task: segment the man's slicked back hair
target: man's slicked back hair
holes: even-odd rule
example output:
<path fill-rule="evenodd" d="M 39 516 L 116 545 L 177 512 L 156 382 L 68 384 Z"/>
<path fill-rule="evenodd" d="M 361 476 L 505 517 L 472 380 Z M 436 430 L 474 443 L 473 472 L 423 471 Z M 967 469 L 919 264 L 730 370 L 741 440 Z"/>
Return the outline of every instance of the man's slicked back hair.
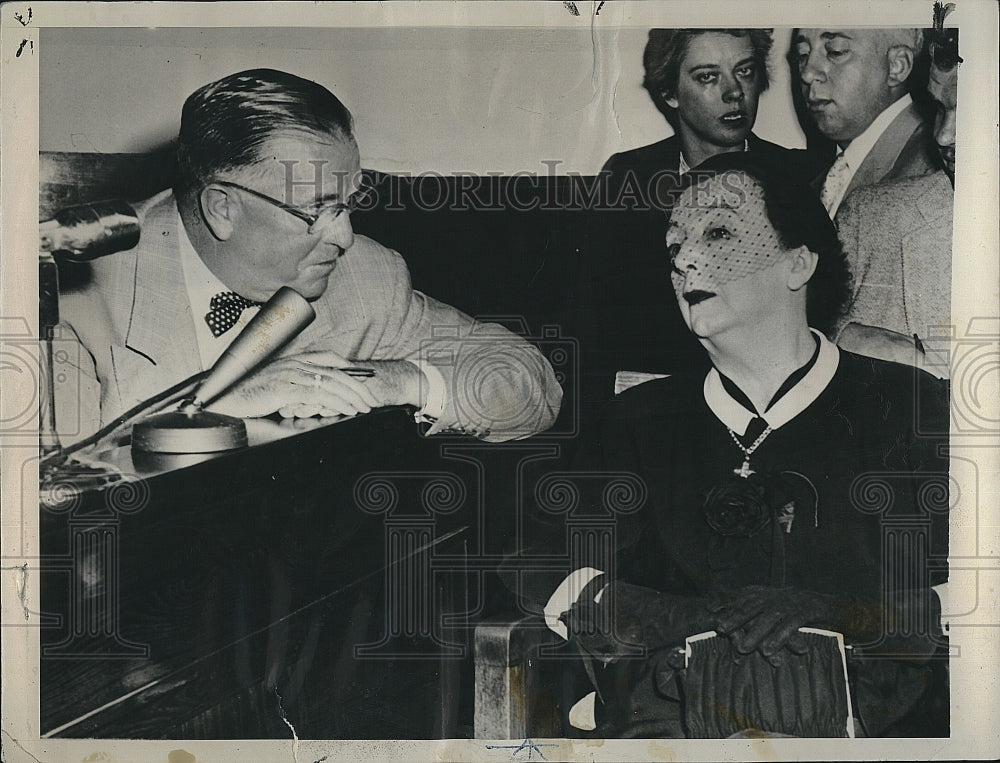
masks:
<path fill-rule="evenodd" d="M 214 177 L 251 166 L 261 161 L 260 148 L 278 133 L 295 132 L 352 139 L 353 120 L 349 110 L 328 90 L 315 82 L 281 71 L 270 69 L 254 69 L 235 73 L 201 87 L 187 98 L 183 107 L 177 147 L 177 175 L 173 191 L 180 198 L 189 197 Z"/>

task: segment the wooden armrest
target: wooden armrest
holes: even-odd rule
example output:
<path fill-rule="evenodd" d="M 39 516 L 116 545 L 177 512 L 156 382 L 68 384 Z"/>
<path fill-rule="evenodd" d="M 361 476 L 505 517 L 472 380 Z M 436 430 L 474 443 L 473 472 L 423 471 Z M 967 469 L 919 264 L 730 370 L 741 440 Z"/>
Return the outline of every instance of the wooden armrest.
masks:
<path fill-rule="evenodd" d="M 541 615 L 512 615 L 489 618 L 477 625 L 475 632 L 475 693 L 474 726 L 476 739 L 523 739 L 531 737 L 562 737 L 561 718 L 551 694 L 541 687 L 535 658 L 541 645 L 559 639 L 546 626 Z"/>

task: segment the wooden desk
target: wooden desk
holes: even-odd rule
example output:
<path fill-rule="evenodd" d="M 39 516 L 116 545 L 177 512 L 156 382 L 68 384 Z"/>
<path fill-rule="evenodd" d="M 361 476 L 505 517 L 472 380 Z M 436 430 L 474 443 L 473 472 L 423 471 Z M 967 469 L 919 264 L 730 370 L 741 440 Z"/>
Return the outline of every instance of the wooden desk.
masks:
<path fill-rule="evenodd" d="M 427 509 L 427 479 L 391 479 L 392 471 L 411 476 L 440 472 L 437 443 L 421 438 L 404 412 L 392 409 L 224 455 L 186 468 L 149 471 L 106 489 L 91 491 L 41 511 L 42 607 L 48 619 L 41 635 L 41 726 L 43 735 L 71 737 L 155 738 L 291 738 L 293 726 L 299 738 L 429 738 L 461 736 L 458 713 L 468 639 L 464 633 L 445 631 L 439 617 L 461 593 L 466 580 L 459 564 L 430 575 L 428 557 L 448 549 L 454 556 L 467 529 L 461 505 L 440 513 Z M 128 451 L 104 454 L 128 471 Z M 425 597 L 412 601 L 414 589 Z"/>

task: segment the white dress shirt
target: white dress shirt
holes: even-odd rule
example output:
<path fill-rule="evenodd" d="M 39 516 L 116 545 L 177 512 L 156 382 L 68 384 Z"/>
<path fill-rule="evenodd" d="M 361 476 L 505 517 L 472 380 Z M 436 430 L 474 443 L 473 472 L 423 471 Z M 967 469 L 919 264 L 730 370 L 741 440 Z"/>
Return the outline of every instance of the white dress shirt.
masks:
<path fill-rule="evenodd" d="M 258 306 L 246 308 L 235 325 L 219 337 L 215 337 L 204 318 L 209 311 L 212 297 L 219 293 L 232 291 L 214 275 L 196 252 L 187 235 L 182 221 L 178 218 L 177 229 L 180 240 L 179 248 L 181 265 L 191 311 L 203 370 L 210 369 L 229 345 L 259 310 Z"/>

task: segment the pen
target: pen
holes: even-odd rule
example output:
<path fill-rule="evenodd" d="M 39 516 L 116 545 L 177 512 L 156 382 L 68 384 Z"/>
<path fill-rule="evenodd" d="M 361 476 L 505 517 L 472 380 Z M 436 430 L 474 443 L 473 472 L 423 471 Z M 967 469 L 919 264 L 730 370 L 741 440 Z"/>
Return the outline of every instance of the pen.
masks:
<path fill-rule="evenodd" d="M 377 374 L 373 368 L 363 367 L 344 367 L 337 369 L 354 378 L 371 378 Z M 317 365 L 308 360 L 303 361 L 308 365 L 313 366 Z"/>

